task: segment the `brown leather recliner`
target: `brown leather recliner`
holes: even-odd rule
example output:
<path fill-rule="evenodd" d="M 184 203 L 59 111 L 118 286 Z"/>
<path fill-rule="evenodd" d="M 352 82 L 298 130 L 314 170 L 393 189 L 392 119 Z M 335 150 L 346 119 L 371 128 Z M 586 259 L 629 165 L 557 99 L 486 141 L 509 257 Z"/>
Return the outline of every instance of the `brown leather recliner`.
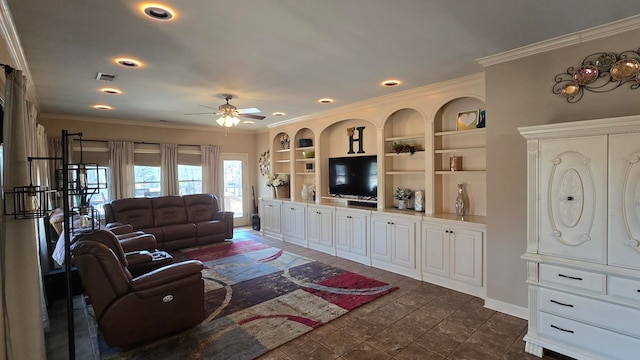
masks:
<path fill-rule="evenodd" d="M 83 285 L 91 301 L 99 327 L 107 343 L 111 346 L 121 346 L 133 344 L 180 331 L 191 327 L 201 322 L 205 318 L 203 297 L 204 285 L 201 274 L 202 262 L 193 260 L 172 264 L 134 278 L 130 274 L 122 247 L 113 234 L 103 229 L 75 238 L 71 247 L 72 261 L 78 269 Z"/>

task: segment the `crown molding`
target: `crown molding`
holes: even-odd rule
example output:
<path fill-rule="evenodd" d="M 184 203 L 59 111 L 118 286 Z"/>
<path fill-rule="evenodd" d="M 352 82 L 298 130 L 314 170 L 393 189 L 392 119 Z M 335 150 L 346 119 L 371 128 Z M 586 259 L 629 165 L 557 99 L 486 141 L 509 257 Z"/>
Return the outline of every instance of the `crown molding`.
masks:
<path fill-rule="evenodd" d="M 514 60 L 580 43 L 610 36 L 621 33 L 640 28 L 640 15 L 636 15 L 631 17 L 577 32 L 561 36 L 518 48 L 498 54 L 476 59 L 480 64 L 486 67 Z"/>
<path fill-rule="evenodd" d="M 92 118 L 83 116 L 45 113 L 38 116 L 39 119 L 72 121 L 83 122 L 118 125 L 146 127 L 175 129 L 214 132 L 226 133 L 227 129 L 217 125 L 215 126 L 189 125 L 170 123 L 146 121 L 117 119 L 113 118 Z M 256 130 L 246 129 L 241 129 L 234 127 L 229 129 L 229 133 L 245 133 L 254 134 Z"/>
<path fill-rule="evenodd" d="M 27 87 L 27 93 L 28 99 L 36 106 L 36 110 L 40 108 L 37 94 L 35 84 L 32 77 L 14 23 L 6 0 L 0 0 L 0 35 L 5 41 L 8 52 L 14 65 L 17 69 L 22 70 L 23 74 L 26 78 L 28 86 Z"/>
<path fill-rule="evenodd" d="M 275 128 L 290 124 L 321 118 L 332 117 L 339 117 L 343 114 L 353 112 L 363 111 L 372 108 L 378 108 L 387 104 L 392 104 L 400 101 L 414 98 L 423 97 L 439 93 L 445 92 L 451 89 L 459 89 L 462 87 L 468 87 L 470 83 L 478 82 L 484 82 L 485 76 L 484 71 L 470 75 L 437 83 L 409 89 L 391 94 L 384 95 L 341 106 L 335 108 L 273 123 L 267 125 L 267 128 Z"/>

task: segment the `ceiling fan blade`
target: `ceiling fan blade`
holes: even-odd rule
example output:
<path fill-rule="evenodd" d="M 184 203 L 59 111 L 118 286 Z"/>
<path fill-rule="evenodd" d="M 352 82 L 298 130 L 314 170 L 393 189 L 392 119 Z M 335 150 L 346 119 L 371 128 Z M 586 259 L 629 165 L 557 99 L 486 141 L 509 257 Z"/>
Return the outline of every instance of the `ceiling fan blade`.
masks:
<path fill-rule="evenodd" d="M 200 105 L 198 106 L 209 108 L 217 111 L 219 110 L 216 106 L 215 108 L 210 106 L 204 105 Z"/>
<path fill-rule="evenodd" d="M 262 120 L 266 118 L 265 116 L 249 114 L 238 114 L 239 117 L 249 118 L 258 120 Z"/>
<path fill-rule="evenodd" d="M 216 115 L 215 113 L 209 112 L 206 112 L 202 113 L 186 113 L 182 115 L 204 115 L 202 114 Z"/>
<path fill-rule="evenodd" d="M 246 108 L 244 109 L 238 109 L 237 111 L 241 114 L 249 114 L 260 113 L 261 111 L 260 109 L 256 108 Z"/>

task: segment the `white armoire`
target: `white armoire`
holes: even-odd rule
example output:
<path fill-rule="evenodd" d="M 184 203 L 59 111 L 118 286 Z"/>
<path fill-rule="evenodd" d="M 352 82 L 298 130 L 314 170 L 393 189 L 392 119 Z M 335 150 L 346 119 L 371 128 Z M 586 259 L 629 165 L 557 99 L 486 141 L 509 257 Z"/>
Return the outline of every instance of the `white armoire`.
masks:
<path fill-rule="evenodd" d="M 541 357 L 545 348 L 579 359 L 640 359 L 640 116 L 626 117 L 570 122 L 519 128 L 521 135 L 527 140 L 528 162 L 528 209 L 527 252 L 521 257 L 526 261 L 529 303 L 529 319 L 528 332 L 525 338 L 527 352 Z"/>

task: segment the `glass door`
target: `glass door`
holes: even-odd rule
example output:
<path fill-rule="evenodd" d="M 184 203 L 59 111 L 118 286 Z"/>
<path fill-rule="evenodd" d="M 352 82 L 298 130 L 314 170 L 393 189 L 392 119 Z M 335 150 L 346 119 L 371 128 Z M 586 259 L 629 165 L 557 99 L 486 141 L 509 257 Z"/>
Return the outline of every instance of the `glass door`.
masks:
<path fill-rule="evenodd" d="M 221 154 L 223 169 L 223 209 L 226 211 L 234 211 L 234 226 L 246 226 L 250 224 L 250 213 L 248 203 L 252 194 L 246 189 L 247 179 L 247 172 L 248 154 Z"/>

